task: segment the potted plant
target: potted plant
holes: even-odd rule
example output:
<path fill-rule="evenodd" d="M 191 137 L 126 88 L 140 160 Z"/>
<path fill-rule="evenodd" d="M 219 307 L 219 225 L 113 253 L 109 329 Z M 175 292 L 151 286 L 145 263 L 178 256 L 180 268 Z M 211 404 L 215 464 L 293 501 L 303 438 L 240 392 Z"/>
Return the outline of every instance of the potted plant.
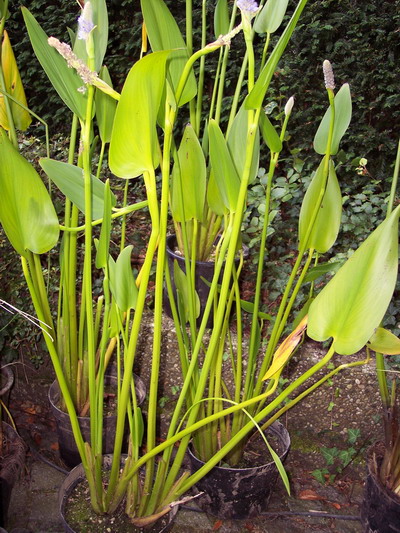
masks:
<path fill-rule="evenodd" d="M 192 128 L 187 127 L 176 154 L 172 184 L 178 174 L 177 201 L 172 194 L 172 214 L 178 221 L 184 247 L 186 268 L 184 273 L 175 262 L 174 271 L 177 297 L 167 276 L 171 307 L 180 340 L 182 366 L 186 381 L 179 400 L 188 410 L 187 426 L 224 412 L 230 415 L 220 419 L 194 436 L 193 443 L 199 460 L 209 461 L 218 455 L 233 466 L 239 462 L 249 436 L 258 422 L 266 429 L 283 413 L 330 376 L 330 372 L 301 392 L 301 386 L 330 362 L 335 352 L 346 355 L 356 353 L 365 345 L 385 312 L 393 292 L 397 269 L 397 264 L 390 250 L 397 245 L 395 237 L 399 214 L 398 208 L 369 238 L 315 299 L 313 288 L 297 321 L 297 330 L 277 349 L 278 345 L 310 265 L 317 265 L 320 255 L 328 251 L 335 241 L 339 229 L 342 201 L 332 158 L 338 151 L 340 141 L 350 123 L 351 103 L 349 86 L 345 84 L 335 95 L 333 73 L 328 61 L 323 64 L 329 107 L 314 138 L 314 149 L 323 157 L 303 201 L 300 217 L 298 255 L 276 316 L 272 317 L 260 312 L 260 295 L 270 208 L 271 187 L 293 101 L 288 102 L 280 136 L 262 113 L 262 103 L 276 65 L 276 51 L 285 48 L 292 19 L 268 60 L 262 56 L 259 78 L 255 77 L 252 19 L 256 30 L 269 36 L 285 15 L 274 2 L 268 2 L 261 11 L 255 2 L 237 2 L 240 9 L 247 52 L 244 63 L 248 78 L 243 107 L 238 111 L 235 106 L 224 135 L 215 118 L 206 121 L 206 136 L 199 140 Z M 234 267 L 234 258 L 240 245 L 240 234 L 247 187 L 254 174 L 259 148 L 257 133 L 260 128 L 270 152 L 270 162 L 264 222 L 254 303 L 243 302 L 240 296 L 238 278 L 241 267 Z M 209 158 L 208 187 L 212 176 L 224 213 L 224 227 L 216 252 L 215 271 L 201 324 L 197 327 L 196 320 L 199 309 L 194 279 L 196 252 L 193 242 L 203 212 L 209 212 L 209 205 L 205 206 L 205 187 L 196 184 L 207 176 L 206 154 Z M 325 356 L 299 379 L 290 384 L 276 399 L 270 400 L 277 386 L 279 377 L 306 327 L 309 335 L 319 341 L 333 340 Z M 151 45 L 155 53 L 173 45 L 181 47 L 181 38 L 171 15 L 163 2 L 142 2 L 142 8 Z M 381 294 L 379 304 L 369 311 L 361 308 L 363 301 L 375 301 L 374 285 L 387 267 L 390 272 L 387 285 Z M 251 311 L 253 317 L 247 358 L 243 356 L 242 307 Z M 235 387 L 229 391 L 223 380 L 223 353 L 228 348 Z M 271 331 L 264 354 L 260 359 L 260 333 L 263 319 L 271 322 Z M 237 339 L 234 350 L 229 331 L 228 319 L 232 305 L 237 311 Z M 179 466 L 188 445 L 188 438 L 182 440 L 174 462 Z M 204 330 L 213 309 L 214 313 L 210 338 L 205 341 Z M 330 264 L 319 264 L 314 272 L 330 271 Z M 233 509 L 222 511 L 224 517 L 238 517 Z M 199 478 L 210 469 L 204 465 L 199 471 Z M 217 513 L 213 500 L 208 508 Z M 233 502 L 237 511 L 238 498 L 233 495 Z M 339 365 L 333 372 L 337 372 L 348 365 Z M 230 498 L 222 493 L 224 504 Z M 290 394 L 291 400 L 281 407 Z M 190 335 L 185 329 L 189 321 Z M 205 485 L 202 481 L 199 486 L 202 491 Z M 237 85 L 242 88 L 243 77 Z"/>
<path fill-rule="evenodd" d="M 279 349 L 275 351 L 294 297 L 287 294 L 274 333 L 274 340 L 255 382 L 242 389 L 240 335 L 236 395 L 226 399 L 214 384 L 218 384 L 222 366 L 222 340 L 228 336 L 227 317 L 233 304 L 239 312 L 241 303 L 235 263 L 247 190 L 260 122 L 275 158 L 279 157 L 281 139 L 272 126 L 262 118 L 263 100 L 276 66 L 296 26 L 307 0 L 301 0 L 256 80 L 252 54 L 252 20 L 259 10 L 254 2 L 240 2 L 241 25 L 194 53 L 182 43 L 176 24 L 162 0 L 147 0 L 142 4 L 147 30 L 170 38 L 168 49 L 163 45 L 133 64 L 120 95 L 98 73 L 104 56 L 107 39 L 107 13 L 105 1 L 84 2 L 74 49 L 54 38 L 48 40 L 26 8 L 23 12 L 35 51 L 57 90 L 80 124 L 81 148 L 76 166 L 72 150 L 69 165 L 46 157 L 40 164 L 69 200 L 70 216 L 61 229 L 68 236 L 62 250 L 65 257 L 69 247 L 77 247 L 76 235 L 82 232 L 84 261 L 81 298 L 76 298 L 75 281 L 62 288 L 62 299 L 74 291 L 72 310 L 80 303 L 82 335 L 77 338 L 87 360 L 92 442 L 84 442 L 79 426 L 73 397 L 60 362 L 57 344 L 46 334 L 47 345 L 70 419 L 88 485 L 93 510 L 100 515 L 112 515 L 123 502 L 128 519 L 138 526 L 151 525 L 185 500 L 185 494 L 226 456 L 234 455 L 256 426 L 271 425 L 280 414 L 329 377 L 344 368 L 363 363 L 358 361 L 335 368 L 284 405 L 286 398 L 332 359 L 334 351 L 345 353 L 359 350 L 370 337 L 391 297 L 391 284 L 377 297 L 381 300 L 362 328 L 358 321 L 352 344 L 343 349 L 342 339 L 348 332 L 343 325 L 331 335 L 331 326 L 339 321 L 330 315 L 331 297 L 326 310 L 323 290 L 309 309 L 308 332 L 319 341 L 334 336 L 334 344 L 320 361 L 271 401 L 280 373 L 307 326 L 306 317 Z M 208 126 L 210 160 L 226 211 L 224 232 L 217 247 L 216 265 L 204 316 L 198 330 L 195 324 L 195 302 L 190 265 L 178 291 L 178 306 L 170 301 L 176 322 L 184 383 L 164 440 L 157 444 L 157 403 L 161 348 L 163 287 L 165 280 L 172 295 L 166 263 L 166 250 L 171 162 L 177 144 L 173 139 L 177 113 L 195 94 L 193 66 L 198 59 L 229 45 L 231 39 L 243 29 L 249 56 L 249 77 L 245 107 L 234 113 L 232 127 L 236 141 L 245 148 L 239 178 L 218 123 L 213 119 Z M 57 331 L 47 306 L 37 253 L 44 253 L 58 242 L 59 223 L 37 178 L 3 132 L 0 138 L 0 156 L 7 164 L 0 169 L 0 183 L 6 192 L 12 188 L 17 176 L 22 176 L 25 205 L 38 204 L 36 227 L 42 230 L 34 239 L 27 229 L 26 211 L 13 201 L 0 202 L 0 219 L 20 255 L 38 317 L 48 325 L 47 334 Z M 144 262 L 135 280 L 132 275 L 129 247 L 122 250 L 116 260 L 110 257 L 111 221 L 144 205 L 125 206 L 115 211 L 109 182 L 98 182 L 91 174 L 93 104 L 96 94 L 118 100 L 110 138 L 109 162 L 112 173 L 125 180 L 143 177 L 152 225 Z M 338 203 L 327 182 L 335 181 L 330 159 L 348 123 L 348 88 L 334 98 L 331 78 L 327 81 L 330 109 L 316 138 L 323 160 L 312 189 L 313 193 L 304 206 L 300 251 L 327 245 L 323 236 L 328 225 L 319 214 L 322 201 Z M 153 258 L 156 262 L 150 385 L 147 416 L 144 424 L 132 384 L 132 373 L 148 289 L 148 284 Z M 102 471 L 103 378 L 106 359 L 113 343 L 120 357 L 119 372 L 121 378 L 117 396 L 117 420 L 112 463 L 108 475 Z M 389 220 L 366 244 L 376 265 L 360 292 L 360 298 L 375 298 L 374 281 L 384 267 L 393 272 L 393 260 L 388 265 L 387 252 L 400 213 L 397 209 Z M 349 294 L 348 284 L 356 278 L 363 286 L 366 277 L 353 273 L 363 264 L 365 247 L 339 277 L 342 299 Z M 191 475 L 182 466 L 191 438 L 196 448 L 210 450 L 201 468 Z M 260 318 L 269 318 L 259 311 L 259 294 L 251 307 L 254 317 L 253 346 L 249 352 L 249 364 L 255 366 Z M 92 275 L 96 267 L 101 273 L 105 302 L 93 310 Z M 121 464 L 121 452 L 126 422 L 130 433 L 128 456 Z M 214 326 L 209 341 L 204 335 L 205 323 L 214 304 Z M 288 487 L 279 456 L 271 448 L 271 453 Z M 161 167 L 161 192 L 156 188 L 156 168 Z M 75 276 L 75 265 L 68 264 L 63 278 L 70 281 L 70 267 Z M 358 294 L 353 294 L 348 318 L 356 307 Z M 184 327 L 189 315 L 191 342 Z M 345 112 L 335 121 L 335 106 Z M 199 357 L 204 346 L 204 360 L 200 368 Z M 94 228 L 102 226 L 96 242 Z M 225 267 L 221 283 L 218 277 L 225 262 Z M 58 323 L 64 332 L 64 320 Z M 376 250 L 376 240 L 383 246 Z"/>
<path fill-rule="evenodd" d="M 396 372 L 392 372 L 386 368 L 384 355 L 398 355 L 400 351 L 400 340 L 390 332 L 382 327 L 378 327 L 367 348 L 376 352 L 376 360 L 377 378 L 382 404 L 383 440 L 376 443 L 368 450 L 367 459 L 368 474 L 366 483 L 365 494 L 361 509 L 361 518 L 365 532 L 375 531 L 380 533 L 384 533 L 395 530 L 399 523 L 400 515 L 400 427 Z M 392 193 L 387 210 L 388 218 L 393 210 L 393 203 L 398 180 L 400 161 L 400 142 L 399 142 L 394 174 L 392 184 Z"/>

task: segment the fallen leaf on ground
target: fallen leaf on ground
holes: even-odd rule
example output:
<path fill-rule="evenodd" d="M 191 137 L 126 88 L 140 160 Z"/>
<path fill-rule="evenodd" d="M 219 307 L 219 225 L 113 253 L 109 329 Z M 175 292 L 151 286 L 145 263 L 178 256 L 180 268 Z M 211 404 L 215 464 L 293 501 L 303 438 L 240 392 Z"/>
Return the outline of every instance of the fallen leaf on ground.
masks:
<path fill-rule="evenodd" d="M 320 496 L 314 491 L 310 489 L 305 489 L 299 493 L 299 499 L 304 500 L 324 500 L 324 498 Z"/>
<path fill-rule="evenodd" d="M 216 531 L 222 527 L 223 523 L 223 521 L 222 520 L 218 520 L 214 523 L 213 530 L 214 531 Z"/>

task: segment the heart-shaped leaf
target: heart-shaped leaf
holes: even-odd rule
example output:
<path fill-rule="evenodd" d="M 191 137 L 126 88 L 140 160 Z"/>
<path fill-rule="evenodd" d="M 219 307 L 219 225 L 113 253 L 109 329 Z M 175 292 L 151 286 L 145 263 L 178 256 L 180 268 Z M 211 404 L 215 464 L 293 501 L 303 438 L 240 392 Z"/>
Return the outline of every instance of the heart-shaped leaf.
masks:
<path fill-rule="evenodd" d="M 332 279 L 318 295 L 310 307 L 309 313 L 308 334 L 311 338 L 317 341 L 324 341 L 332 337 L 335 351 L 340 354 L 347 355 L 353 354 L 365 346 L 382 320 L 392 297 L 396 282 L 398 267 L 398 221 L 400 214 L 400 205 L 385 219 L 346 262 Z"/>
<path fill-rule="evenodd" d="M 13 146 L 4 130 L 0 127 L 0 189 L 1 193 L 0 200 L 0 221 L 9 240 L 18 253 L 22 256 L 26 256 L 27 250 L 39 254 L 47 252 L 57 244 L 59 235 L 59 224 L 53 204 L 46 188 L 37 172 L 33 167 Z"/>

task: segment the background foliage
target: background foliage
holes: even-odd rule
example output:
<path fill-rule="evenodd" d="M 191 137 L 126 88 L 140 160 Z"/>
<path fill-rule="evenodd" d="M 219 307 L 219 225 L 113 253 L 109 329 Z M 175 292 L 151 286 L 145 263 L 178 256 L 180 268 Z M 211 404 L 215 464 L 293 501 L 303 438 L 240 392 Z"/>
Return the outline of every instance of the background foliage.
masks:
<path fill-rule="evenodd" d="M 296 222 L 301 198 L 316 166 L 312 145 L 314 133 L 327 105 L 323 84 L 322 61 L 328 58 L 333 64 L 337 86 L 346 82 L 350 83 L 353 100 L 353 120 L 343 143 L 343 151 L 339 154 L 340 180 L 345 202 L 341 232 L 331 260 L 344 259 L 384 217 L 386 207 L 384 202 L 389 190 L 400 122 L 400 95 L 398 89 L 398 67 L 395 62 L 400 56 L 400 0 L 385 0 L 378 2 L 359 0 L 309 0 L 289 48 L 276 72 L 267 111 L 271 119 L 277 121 L 287 99 L 294 94 L 295 105 L 289 125 L 288 148 L 279 165 L 273 194 L 275 211 L 274 228 L 281 238 L 274 239 L 272 226 L 269 244 L 268 282 L 264 286 L 270 302 L 279 297 L 284 274 L 276 258 L 284 260 L 297 245 Z M 25 85 L 29 106 L 49 123 L 51 135 L 61 130 L 68 135 L 69 123 L 63 105 L 48 81 L 33 53 L 21 15 L 20 5 L 26 5 L 48 33 L 68 42 L 67 26 L 74 29 L 80 6 L 75 0 L 16 0 L 10 3 L 11 16 L 6 24 Z M 115 86 L 120 90 L 125 77 L 134 62 L 139 58 L 141 37 L 141 19 L 138 0 L 108 0 L 110 27 L 107 63 Z M 249 192 L 249 204 L 243 238 L 252 251 L 250 262 L 256 262 L 259 230 L 262 226 L 265 172 L 261 167 L 259 176 Z M 243 56 L 243 37 L 238 37 L 231 46 L 225 106 L 229 106 L 240 63 L 234 59 Z M 184 0 L 165 0 L 184 31 Z M 211 54 L 207 59 L 208 76 L 205 89 L 210 96 L 217 57 Z M 209 41 L 213 40 L 213 13 L 215 1 L 208 1 Z M 398 323 L 398 308 L 392 303 L 387 321 L 393 326 Z M 200 40 L 200 24 L 194 23 L 194 46 L 198 48 Z M 28 132 L 37 137 L 42 135 L 43 129 L 32 126 Z M 193 0 L 196 16 L 200 18 L 201 0 Z M 369 160 L 366 168 L 357 169 L 361 156 Z M 15 289 L 9 287 L 2 297 L 16 296 Z M 9 263 L 3 248 L 3 266 Z M 263 167 L 268 162 L 262 159 Z"/>

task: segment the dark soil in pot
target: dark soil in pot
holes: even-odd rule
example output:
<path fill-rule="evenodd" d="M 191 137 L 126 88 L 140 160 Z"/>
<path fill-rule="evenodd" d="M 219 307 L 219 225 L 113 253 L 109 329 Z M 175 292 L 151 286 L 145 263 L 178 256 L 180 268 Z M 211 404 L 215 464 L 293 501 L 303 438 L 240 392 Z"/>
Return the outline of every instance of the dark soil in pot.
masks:
<path fill-rule="evenodd" d="M 59 501 L 60 511 L 65 531 L 68 533 L 108 533 L 112 532 L 125 533 L 167 533 L 172 528 L 174 519 L 179 507 L 174 507 L 169 513 L 157 521 L 153 526 L 145 528 L 135 527 L 124 512 L 124 504 L 122 503 L 116 512 L 111 515 L 97 515 L 92 509 L 90 503 L 89 488 L 86 481 L 82 465 L 78 465 L 69 473 L 60 489 L 59 496 Z M 104 466 L 106 470 L 111 464 L 111 455 L 104 458 Z"/>
<path fill-rule="evenodd" d="M 361 509 L 361 518 L 365 533 L 400 533 L 400 499 L 395 493 L 384 487 L 379 478 L 377 471 L 382 461 L 383 454 L 382 447 L 383 443 L 378 443 L 369 449 L 367 463 L 368 473 L 365 488 L 365 494 Z"/>
<path fill-rule="evenodd" d="M 2 427 L 0 447 L 0 526 L 5 526 L 6 524 L 9 504 L 11 499 L 11 494 L 14 484 L 22 470 L 25 462 L 26 447 L 24 442 L 15 430 L 9 425 L 2 421 Z"/>
<path fill-rule="evenodd" d="M 224 466 L 215 467 L 202 479 L 196 485 L 196 491 L 205 492 L 196 502 L 203 511 L 222 519 L 242 519 L 258 516 L 267 509 L 269 499 L 277 480 L 278 471 L 263 441 L 259 438 L 265 458 L 269 458 L 261 461 L 258 452 L 254 456 L 252 451 L 246 459 L 254 465 L 242 468 L 232 468 Z M 288 453 L 290 445 L 290 437 L 285 427 L 276 421 L 267 431 L 266 435 L 275 450 L 283 461 Z M 192 472 L 197 471 L 204 463 L 190 453 L 190 457 Z M 255 461 L 260 466 L 254 466 Z M 273 445 L 276 439 L 277 446 Z"/>
<path fill-rule="evenodd" d="M 82 462 L 78 451 L 76 445 L 72 430 L 72 428 L 68 414 L 59 408 L 60 398 L 60 393 L 58 384 L 55 380 L 51 386 L 48 395 L 52 413 L 56 421 L 60 455 L 64 463 L 71 468 L 76 466 Z M 113 452 L 117 416 L 112 414 L 104 417 L 103 424 L 103 450 L 105 454 Z M 85 441 L 90 442 L 90 416 L 78 417 L 81 430 Z M 143 403 L 146 393 L 144 384 L 138 376 L 135 376 L 135 386 L 138 404 Z M 116 390 L 116 376 L 106 376 L 106 383 L 115 383 Z"/>

